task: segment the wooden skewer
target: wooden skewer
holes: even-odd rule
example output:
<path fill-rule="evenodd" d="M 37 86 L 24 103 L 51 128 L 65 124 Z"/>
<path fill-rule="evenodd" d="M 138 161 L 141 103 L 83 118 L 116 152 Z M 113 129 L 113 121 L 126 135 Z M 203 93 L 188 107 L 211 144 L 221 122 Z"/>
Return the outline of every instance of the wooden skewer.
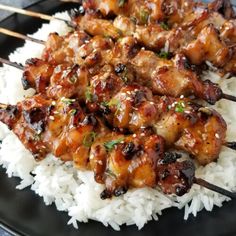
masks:
<path fill-rule="evenodd" d="M 223 93 L 222 96 L 223 99 L 229 100 L 235 102 L 236 102 L 236 97 L 232 95 L 226 94 Z"/>
<path fill-rule="evenodd" d="M 229 148 L 233 150 L 236 150 L 236 142 L 226 142 L 224 145 Z"/>
<path fill-rule="evenodd" d="M 44 46 L 45 42 L 42 40 L 41 40 L 28 36 L 12 31 L 4 28 L 0 27 L 0 33 L 11 36 L 25 40 L 28 40 L 36 43 L 43 44 Z"/>
<path fill-rule="evenodd" d="M 2 58 L 0 58 L 0 63 L 8 65 L 16 68 L 20 70 L 24 70 L 24 67 L 20 64 L 13 62 L 10 61 L 6 59 Z"/>
<path fill-rule="evenodd" d="M 26 15 L 39 18 L 45 20 L 49 21 L 52 20 L 59 20 L 64 22 L 68 24 L 70 23 L 70 21 L 60 18 L 36 12 L 30 11 L 31 10 L 26 10 L 14 7 L 5 5 L 4 4 L 0 4 L 0 9 L 13 12 L 16 13 L 23 14 L 21 15 Z"/>
<path fill-rule="evenodd" d="M 200 178 L 194 178 L 194 183 L 206 188 L 213 191 L 221 194 L 230 198 L 235 199 L 236 199 L 236 193 L 230 192 L 232 191 L 227 190 L 215 185 L 208 182 Z"/>

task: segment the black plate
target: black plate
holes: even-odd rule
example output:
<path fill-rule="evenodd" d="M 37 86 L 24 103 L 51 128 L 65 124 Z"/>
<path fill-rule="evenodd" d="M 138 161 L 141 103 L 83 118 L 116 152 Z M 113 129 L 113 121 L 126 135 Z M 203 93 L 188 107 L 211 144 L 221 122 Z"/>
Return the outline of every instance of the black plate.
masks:
<path fill-rule="evenodd" d="M 61 236 L 65 235 L 69 236 L 78 235 L 88 236 L 95 235 L 99 236 L 104 235 L 114 236 L 118 235 L 129 236 L 159 235 L 166 236 L 172 235 L 187 236 L 219 236 L 236 235 L 236 201 L 232 201 L 224 204 L 222 208 L 215 207 L 213 212 L 209 212 L 203 211 L 198 214 L 197 218 L 190 217 L 188 221 L 183 220 L 184 212 L 176 209 L 169 209 L 164 211 L 158 222 L 152 221 L 147 224 L 142 230 L 138 231 L 137 227 L 133 226 L 123 226 L 121 232 L 116 232 L 109 228 L 104 227 L 101 223 L 91 221 L 87 224 L 83 223 L 79 224 L 79 230 L 75 230 L 72 226 L 67 226 L 67 222 L 69 218 L 66 213 L 58 212 L 54 206 L 45 206 L 42 199 L 28 189 L 21 191 L 16 190 L 15 187 L 19 183 L 19 179 L 15 178 L 9 179 L 6 175 L 4 169 L 0 168 L 0 221 L 5 228 L 17 234 L 35 236 Z M 15 30 L 22 33 L 32 33 L 39 27 L 42 22 L 40 20 L 18 15 L 14 15 L 1 22 L 0 27 L 4 27 Z M 57 1 L 41 1 L 30 8 L 36 11 L 52 14 L 53 12 L 72 7 L 71 4 L 60 3 Z M 22 44 L 21 40 L 18 40 L 0 35 L 0 55 L 5 58 L 9 53 Z"/>

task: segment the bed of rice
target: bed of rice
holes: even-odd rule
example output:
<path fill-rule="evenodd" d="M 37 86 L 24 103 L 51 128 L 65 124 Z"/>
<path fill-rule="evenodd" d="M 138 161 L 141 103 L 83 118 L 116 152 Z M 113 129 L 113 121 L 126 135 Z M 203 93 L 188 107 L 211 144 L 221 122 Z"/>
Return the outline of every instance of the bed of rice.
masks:
<path fill-rule="evenodd" d="M 119 230 L 119 226 L 123 224 L 131 225 L 135 223 L 140 230 L 151 219 L 157 220 L 164 209 L 171 207 L 184 208 L 183 216 L 186 220 L 190 214 L 196 216 L 199 211 L 205 208 L 207 211 L 211 211 L 215 205 L 220 207 L 224 201 L 230 200 L 223 196 L 195 185 L 192 187 L 190 192 L 182 197 L 167 196 L 155 189 L 146 188 L 128 191 L 125 195 L 109 200 L 101 200 L 99 196 L 104 187 L 94 182 L 92 173 L 88 171 L 86 172 L 75 169 L 71 163 L 64 163 L 51 155 L 41 162 L 37 163 L 29 152 L 23 146 L 14 134 L 7 129 L 5 125 L 0 124 L 0 138 L 2 141 L 0 152 L 0 163 L 6 170 L 9 177 L 16 176 L 21 179 L 20 184 L 15 188 L 22 189 L 28 186 L 37 194 L 42 197 L 46 205 L 54 203 L 59 211 L 67 211 L 71 218 L 68 223 L 78 228 L 77 222 L 86 222 L 90 219 L 96 220 L 101 222 L 106 226 L 111 225 L 115 230 Z M 212 163 L 204 167 L 197 168 L 196 175 L 215 184 L 231 190 L 236 190 L 236 152 L 224 147 L 216 164 Z M 33 95 L 34 90 L 24 91 L 21 85 L 21 79 L 22 71 L 5 65 L 0 71 L 0 102 L 14 104 L 28 96 Z M 214 108 L 218 110 L 226 120 L 228 125 L 227 140 L 236 140 L 236 103 L 221 100 Z M 26 59 L 34 57 L 40 57 L 43 46 L 28 42 L 21 48 L 19 48 L 9 56 L 10 60 L 24 64 Z M 34 36 L 45 41 L 49 32 L 57 32 L 62 35 L 66 33 L 70 30 L 63 22 L 53 21 L 49 24 L 45 24 Z M 236 78 L 222 79 L 216 74 L 212 72 L 206 72 L 204 77 L 220 84 L 225 93 L 236 94 Z M 67 13 L 60 13 L 58 16 L 67 18 Z"/>

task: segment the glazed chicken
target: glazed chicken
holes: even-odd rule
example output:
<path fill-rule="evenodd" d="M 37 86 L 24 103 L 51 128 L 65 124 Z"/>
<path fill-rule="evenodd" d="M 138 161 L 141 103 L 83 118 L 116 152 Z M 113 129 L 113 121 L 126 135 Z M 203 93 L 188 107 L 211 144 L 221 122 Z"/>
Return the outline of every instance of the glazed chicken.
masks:
<path fill-rule="evenodd" d="M 68 46 L 63 50 L 62 49 L 65 44 L 61 37 L 55 34 L 50 34 L 43 55 L 43 59 L 53 64 L 59 64 L 62 62 L 61 58 L 63 58 L 63 63 L 72 64 L 85 65 L 89 70 L 89 74 L 96 74 L 104 64 L 110 64 L 116 67 L 122 64 L 126 69 L 126 73 L 133 74 L 138 82 L 146 86 L 150 87 L 155 94 L 177 97 L 181 95 L 187 96 L 192 95 L 207 101 L 208 103 L 213 104 L 220 99 L 224 97 L 223 93 L 219 86 L 209 81 L 201 81 L 198 77 L 196 73 L 189 68 L 188 61 L 181 53 L 171 60 L 161 58 L 153 52 L 145 49 L 139 49 L 136 41 L 132 36 L 123 38 L 114 44 L 111 39 L 100 36 L 96 36 L 79 48 L 78 47 Z M 66 51 L 73 52 L 74 56 L 70 57 L 68 61 L 64 55 Z"/>
<path fill-rule="evenodd" d="M 92 35 L 101 35 L 110 37 L 116 40 L 125 36 L 132 36 L 136 38 L 139 44 L 143 45 L 148 48 L 158 51 L 163 50 L 172 54 L 183 53 L 189 59 L 192 64 L 198 65 L 209 61 L 215 66 L 220 68 L 226 72 L 235 73 L 234 67 L 225 67 L 230 60 L 233 54 L 231 46 L 235 44 L 236 32 L 233 8 L 228 1 L 216 1 L 208 5 L 197 4 L 192 1 L 149 1 L 140 1 L 137 5 L 137 1 L 123 1 L 121 7 L 118 1 L 83 1 L 86 11 L 85 15 L 81 15 L 81 11 L 74 11 L 71 15 L 74 27 L 84 30 Z M 108 19 L 104 19 L 93 9 L 100 9 L 103 15 L 107 15 L 106 11 L 119 15 L 112 22 Z M 159 15 L 160 18 L 153 18 L 152 12 L 160 12 L 167 7 L 171 12 L 173 18 L 169 18 L 168 14 L 163 17 L 163 13 L 155 14 L 155 16 Z M 141 15 L 143 5 L 146 10 L 146 22 L 142 22 L 139 14 L 133 13 L 138 11 Z M 137 8 L 131 8 L 134 4 Z M 155 22 L 159 19 L 159 23 Z"/>
<path fill-rule="evenodd" d="M 14 105 L 1 105 L 0 112 L 0 120 L 8 126 L 18 137 L 28 150 L 32 152 L 35 158 L 39 160 L 45 157 L 47 153 L 52 153 L 57 157 L 65 161 L 73 161 L 76 167 L 83 170 L 93 170 L 95 179 L 98 183 L 105 184 L 105 189 L 101 194 L 102 199 L 118 196 L 125 193 L 129 188 L 154 187 L 159 187 L 164 193 L 182 195 L 186 193 L 193 183 L 194 175 L 194 165 L 189 161 L 176 161 L 181 155 L 169 152 L 165 153 L 165 143 L 163 139 L 149 130 L 144 130 L 139 133 L 131 135 L 124 135 L 109 131 L 97 117 L 92 114 L 85 114 L 76 99 L 61 98 L 60 100 L 49 100 L 41 95 L 36 95 Z"/>
<path fill-rule="evenodd" d="M 64 71 L 61 65 L 55 67 L 53 74 L 49 69 L 49 74 L 45 77 L 41 76 L 35 72 L 40 72 L 40 67 L 44 68 L 45 74 L 45 63 L 41 60 L 34 60 L 35 64 L 27 64 L 23 79 L 23 84 L 32 85 L 24 88 L 26 89 L 30 87 L 52 99 L 58 99 L 62 97 L 70 98 L 75 97 L 86 104 L 86 108 L 91 112 L 99 114 L 103 116 L 110 127 L 116 127 L 121 133 L 128 132 L 136 132 L 141 128 L 153 127 L 157 134 L 161 135 L 165 139 L 168 146 L 173 146 L 179 149 L 186 151 L 196 158 L 200 164 L 204 165 L 217 159 L 222 146 L 225 142 L 226 124 L 222 117 L 216 111 L 199 106 L 192 102 L 187 98 L 179 98 L 154 96 L 151 90 L 147 87 L 141 86 L 136 83 L 130 78 L 126 77 L 127 81 L 123 79 L 120 68 L 115 68 L 119 73 L 115 72 L 112 66 L 108 65 L 104 66 L 98 74 L 93 76 L 89 77 L 85 69 L 73 67 Z M 35 82 L 39 77 L 41 82 Z"/>
<path fill-rule="evenodd" d="M 72 20 L 77 29 L 64 36 L 52 33 L 48 37 L 41 59 L 34 58 L 26 61 L 22 78 L 23 89 L 34 88 L 37 94 L 14 105 L 0 104 L 0 121 L 7 125 L 18 137 L 26 148 L 40 161 L 50 153 L 64 161 L 72 161 L 79 170 L 92 170 L 96 182 L 106 186 L 101 195 L 102 199 L 123 195 L 129 188 L 158 187 L 165 193 L 181 196 L 188 191 L 196 180 L 194 176 L 195 168 L 191 160 L 180 160 L 182 152 L 194 158 L 202 166 L 217 160 L 223 145 L 235 149 L 235 142 L 227 143 L 226 138 L 227 125 L 221 115 L 213 109 L 198 105 L 194 99 L 198 98 L 213 104 L 223 98 L 236 101 L 235 97 L 224 94 L 218 85 L 207 80 L 202 82 L 198 72 L 206 62 L 221 69 L 225 72 L 236 73 L 236 46 L 235 13 L 228 0 L 216 0 L 208 5 L 190 0 L 137 0 L 123 0 L 119 1 L 103 0 L 83 0 L 83 7 L 72 13 Z"/>

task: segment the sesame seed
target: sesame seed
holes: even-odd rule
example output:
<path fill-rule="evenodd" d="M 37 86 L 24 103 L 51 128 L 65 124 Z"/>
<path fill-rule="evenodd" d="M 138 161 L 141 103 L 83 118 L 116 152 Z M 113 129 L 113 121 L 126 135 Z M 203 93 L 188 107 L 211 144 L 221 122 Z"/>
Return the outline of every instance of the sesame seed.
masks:
<path fill-rule="evenodd" d="M 51 120 L 55 120 L 54 116 L 49 116 L 50 121 Z"/>
<path fill-rule="evenodd" d="M 38 135 L 42 133 L 41 132 L 43 131 L 39 130 L 37 132 Z"/>
<path fill-rule="evenodd" d="M 217 139 L 220 139 L 220 137 L 218 133 L 216 133 L 215 136 Z"/>
<path fill-rule="evenodd" d="M 55 106 L 56 104 L 56 102 L 54 101 L 52 101 L 52 105 Z"/>
<path fill-rule="evenodd" d="M 135 134 L 133 134 L 133 137 L 136 138 L 138 136 Z"/>
<path fill-rule="evenodd" d="M 180 98 L 183 99 L 184 97 L 184 95 L 181 95 Z"/>
<path fill-rule="evenodd" d="M 103 164 L 101 160 L 97 161 L 98 164 L 101 165 Z"/>

